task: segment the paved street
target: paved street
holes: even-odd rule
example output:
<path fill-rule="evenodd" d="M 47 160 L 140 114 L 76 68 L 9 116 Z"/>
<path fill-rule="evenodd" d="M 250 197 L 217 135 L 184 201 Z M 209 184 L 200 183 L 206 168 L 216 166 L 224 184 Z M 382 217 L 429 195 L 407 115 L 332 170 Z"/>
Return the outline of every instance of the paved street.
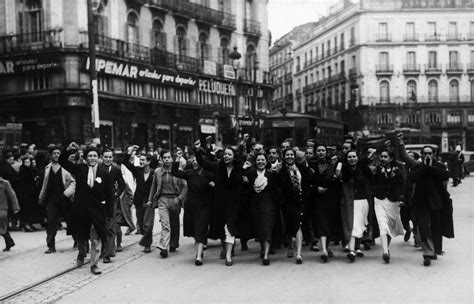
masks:
<path fill-rule="evenodd" d="M 167 259 L 161 259 L 156 249 L 150 254 L 144 254 L 138 245 L 131 246 L 115 258 L 112 264 L 99 264 L 105 273 L 99 277 L 91 275 L 86 267 L 78 269 L 11 299 L 13 303 L 32 302 L 89 303 L 179 303 L 189 302 L 258 303 L 270 302 L 347 303 L 473 303 L 473 219 L 474 175 L 455 188 L 450 189 L 454 202 L 456 240 L 444 240 L 445 255 L 440 257 L 429 267 L 422 267 L 421 251 L 414 248 L 412 239 L 406 244 L 400 236 L 393 243 L 391 249 L 392 262 L 387 265 L 382 262 L 380 244 L 366 253 L 366 257 L 359 259 L 353 264 L 348 263 L 340 247 L 334 248 L 335 256 L 328 264 L 320 264 L 319 253 L 312 252 L 305 246 L 303 265 L 296 265 L 293 259 L 286 258 L 285 249 L 270 257 L 272 262 L 269 267 L 262 267 L 259 259 L 257 243 L 250 242 L 250 251 L 243 253 L 238 245 L 233 267 L 226 267 L 218 257 L 220 249 L 217 242 L 211 242 L 204 258 L 204 266 L 194 267 L 194 251 L 192 239 L 181 239 L 181 247 Z M 46 256 L 42 253 L 43 247 L 4 258 L 4 254 L 0 255 L 0 266 L 2 270 L 0 294 L 6 294 L 13 290 L 72 266 L 76 253 L 70 249 L 72 243 L 69 239 L 58 244 L 61 253 Z M 45 238 L 41 233 L 30 234 L 14 233 L 18 245 L 14 250 L 21 251 L 20 235 L 37 236 L 40 240 L 31 248 L 37 248 Z M 127 245 L 137 241 L 136 236 L 126 237 Z"/>

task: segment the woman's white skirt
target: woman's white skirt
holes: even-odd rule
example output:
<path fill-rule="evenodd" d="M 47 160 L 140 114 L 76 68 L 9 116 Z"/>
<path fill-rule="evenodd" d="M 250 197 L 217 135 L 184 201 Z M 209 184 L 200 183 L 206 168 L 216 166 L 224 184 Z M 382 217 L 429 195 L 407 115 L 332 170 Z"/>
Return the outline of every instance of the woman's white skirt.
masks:
<path fill-rule="evenodd" d="M 374 198 L 374 209 L 376 216 L 380 232 L 380 235 L 388 235 L 393 238 L 399 235 L 403 235 L 404 231 L 400 216 L 400 208 L 396 202 L 391 202 L 386 198 L 382 200 Z"/>
<path fill-rule="evenodd" d="M 362 238 L 363 235 L 365 230 L 367 229 L 368 221 L 369 205 L 367 200 L 365 199 L 361 199 L 363 200 L 354 200 L 353 224 L 352 232 L 351 235 L 356 238 Z"/>

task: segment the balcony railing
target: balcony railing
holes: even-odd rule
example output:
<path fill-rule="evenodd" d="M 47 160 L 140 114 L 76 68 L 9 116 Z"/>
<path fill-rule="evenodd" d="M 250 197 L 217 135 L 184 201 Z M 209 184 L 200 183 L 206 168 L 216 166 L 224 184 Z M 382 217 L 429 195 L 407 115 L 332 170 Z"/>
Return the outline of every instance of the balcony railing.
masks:
<path fill-rule="evenodd" d="M 213 9 L 206 6 L 195 3 L 190 2 L 193 7 L 194 12 L 196 20 L 212 24 L 213 25 L 220 25 L 222 22 L 224 15 L 223 17 L 223 12 L 216 10 Z"/>
<path fill-rule="evenodd" d="M 392 40 L 391 34 L 385 33 L 378 33 L 376 36 L 376 42 L 391 42 Z"/>
<path fill-rule="evenodd" d="M 468 33 L 467 38 L 467 40 L 472 41 L 474 40 L 474 33 Z"/>
<path fill-rule="evenodd" d="M 349 71 L 349 78 L 355 78 L 357 75 L 357 70 L 354 66 L 354 68 L 350 68 Z"/>
<path fill-rule="evenodd" d="M 462 39 L 461 35 L 458 33 L 450 33 L 446 36 L 446 40 L 449 41 L 461 41 Z"/>
<path fill-rule="evenodd" d="M 419 40 L 419 38 L 417 34 L 413 34 L 414 33 L 410 34 L 405 34 L 403 39 L 404 39 L 405 42 L 418 42 Z"/>
<path fill-rule="evenodd" d="M 148 47 L 142 46 L 138 44 L 129 43 L 125 41 L 117 39 L 112 38 L 104 35 L 96 35 L 95 42 L 97 51 L 104 53 L 121 57 L 125 57 L 137 60 L 144 61 L 148 61 L 150 57 L 150 50 Z M 83 48 L 88 48 L 87 38 L 85 38 L 85 42 L 81 44 Z M 86 37 L 87 37 L 87 32 L 80 33 Z"/>
<path fill-rule="evenodd" d="M 244 33 L 248 35 L 261 36 L 261 26 L 260 22 L 253 20 L 249 19 L 245 19 Z"/>
<path fill-rule="evenodd" d="M 441 66 L 430 64 L 431 65 L 425 64 L 424 67 L 425 74 L 431 75 L 436 74 L 441 74 Z"/>
<path fill-rule="evenodd" d="M 463 64 L 459 63 L 450 63 L 446 65 L 446 73 L 453 74 L 461 74 L 463 71 Z"/>
<path fill-rule="evenodd" d="M 355 45 L 356 43 L 356 39 L 355 38 L 351 38 L 349 42 L 349 47 L 351 47 Z"/>
<path fill-rule="evenodd" d="M 223 16 L 222 21 L 220 25 L 223 27 L 228 28 L 234 30 L 236 29 L 236 19 L 235 15 L 225 12 L 221 12 L 222 16 Z"/>
<path fill-rule="evenodd" d="M 403 66 L 403 70 L 405 74 L 419 74 L 420 72 L 420 65 L 418 64 L 406 64 Z"/>
<path fill-rule="evenodd" d="M 0 37 L 0 54 L 4 53 L 17 52 L 46 49 L 51 48 L 58 48 L 62 47 L 61 29 L 53 29 L 51 30 L 43 31 L 39 32 L 25 33 L 13 35 L 4 36 Z"/>
<path fill-rule="evenodd" d="M 376 68 L 376 74 L 379 75 L 385 74 L 386 75 L 393 74 L 393 65 L 385 64 L 383 65 L 377 65 Z"/>
<path fill-rule="evenodd" d="M 425 37 L 425 41 L 437 42 L 441 40 L 441 36 L 442 35 L 434 33 L 436 34 L 426 34 Z"/>
<path fill-rule="evenodd" d="M 471 74 L 473 74 L 474 72 L 474 63 L 469 63 L 467 67 L 467 72 Z"/>

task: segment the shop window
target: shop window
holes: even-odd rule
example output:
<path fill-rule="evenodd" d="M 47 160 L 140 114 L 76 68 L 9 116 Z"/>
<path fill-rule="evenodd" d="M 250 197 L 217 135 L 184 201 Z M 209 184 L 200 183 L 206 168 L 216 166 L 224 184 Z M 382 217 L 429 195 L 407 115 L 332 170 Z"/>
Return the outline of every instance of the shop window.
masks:
<path fill-rule="evenodd" d="M 467 119 L 468 123 L 471 125 L 473 125 L 474 123 L 474 113 L 469 113 Z"/>
<path fill-rule="evenodd" d="M 459 112 L 452 112 L 447 114 L 446 121 L 449 124 L 459 124 L 461 121 L 461 116 Z"/>
<path fill-rule="evenodd" d="M 151 97 L 154 99 L 163 100 L 167 100 L 167 89 L 168 88 L 157 85 L 152 84 L 150 87 L 151 89 Z"/>
<path fill-rule="evenodd" d="M 109 85 L 110 83 L 110 79 L 109 77 L 99 76 L 97 79 L 98 87 L 98 91 L 105 92 L 112 91 Z"/>
<path fill-rule="evenodd" d="M 42 90 L 49 89 L 51 84 L 50 83 L 50 76 L 45 74 L 33 74 L 31 75 L 27 75 L 25 79 L 25 91 L 29 91 Z"/>
<path fill-rule="evenodd" d="M 429 125 L 437 125 L 441 123 L 441 116 L 439 113 L 435 112 L 430 112 L 432 113 L 427 113 L 425 116 L 425 123 Z"/>
<path fill-rule="evenodd" d="M 377 124 L 381 125 L 385 125 L 392 124 L 392 115 L 389 113 L 382 113 L 377 115 Z"/>
<path fill-rule="evenodd" d="M 175 92 L 175 100 L 178 102 L 186 103 L 190 103 L 191 98 L 190 97 L 191 94 L 189 90 L 184 90 L 176 89 Z"/>
<path fill-rule="evenodd" d="M 131 80 L 126 80 L 126 95 L 136 96 L 140 97 L 145 95 L 143 95 L 144 90 L 144 86 L 142 82 Z"/>

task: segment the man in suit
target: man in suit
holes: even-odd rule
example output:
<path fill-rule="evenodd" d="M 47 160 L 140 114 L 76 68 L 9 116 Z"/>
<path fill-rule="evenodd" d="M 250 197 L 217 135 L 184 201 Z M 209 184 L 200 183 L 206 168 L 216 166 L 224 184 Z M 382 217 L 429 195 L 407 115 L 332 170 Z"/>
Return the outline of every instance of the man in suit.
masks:
<path fill-rule="evenodd" d="M 101 273 L 97 265 L 99 258 L 99 253 L 102 245 L 106 244 L 107 237 L 105 225 L 106 219 L 110 219 L 113 215 L 113 189 L 112 180 L 109 173 L 98 165 L 99 154 L 97 148 L 93 146 L 87 147 L 84 152 L 85 163 L 81 164 L 74 164 L 68 161 L 68 155 L 79 149 L 77 143 L 71 143 L 66 150 L 67 153 L 62 153 L 59 159 L 60 165 L 71 173 L 76 178 L 76 191 L 73 202 L 72 208 L 70 225 L 71 231 L 78 241 L 78 247 L 79 251 L 77 259 L 78 266 L 82 266 L 86 255 L 86 244 L 89 238 L 91 242 L 91 272 L 97 275 Z"/>
<path fill-rule="evenodd" d="M 61 153 L 61 149 L 58 147 L 52 147 L 49 152 L 51 157 L 51 161 L 45 168 L 43 181 L 38 201 L 40 205 L 46 207 L 47 217 L 47 236 L 46 240 L 48 249 L 44 252 L 48 254 L 56 252 L 55 245 L 55 237 L 57 233 L 60 218 L 64 219 L 69 223 L 71 203 L 73 196 L 75 192 L 76 182 L 69 172 L 58 163 Z"/>
<path fill-rule="evenodd" d="M 151 167 L 152 156 L 145 154 L 141 154 L 139 157 L 139 166 L 134 166 L 130 161 L 131 156 L 138 150 L 138 146 L 132 146 L 127 149 L 127 154 L 124 156 L 123 163 L 126 167 L 133 175 L 136 181 L 136 188 L 135 193 L 133 199 L 133 203 L 136 209 L 137 225 L 137 230 L 136 234 L 143 234 L 144 210 L 144 205 L 147 201 L 153 178 L 153 173 Z M 149 245 L 148 248 L 146 246 L 144 251 L 147 253 L 151 252 Z"/>
<path fill-rule="evenodd" d="M 168 245 L 170 252 L 174 252 L 179 246 L 179 235 L 180 227 L 179 214 L 187 193 L 187 184 L 185 180 L 177 178 L 171 175 L 172 156 L 170 151 L 163 150 L 160 155 L 163 162 L 163 167 L 155 170 L 153 180 L 145 210 L 145 217 L 147 220 L 144 224 L 144 235 L 140 241 L 140 245 L 147 247 L 151 245 L 152 241 L 152 231 L 153 231 L 155 208 L 158 208 L 161 222 L 161 235 L 159 244 L 160 254 L 162 258 L 168 257 Z"/>
<path fill-rule="evenodd" d="M 115 256 L 115 251 L 122 251 L 121 243 L 122 239 L 122 235 L 121 228 L 117 222 L 120 216 L 120 197 L 125 189 L 125 183 L 120 169 L 113 164 L 113 151 L 107 148 L 102 152 L 102 163 L 100 166 L 104 171 L 108 172 L 111 178 L 114 191 L 114 196 L 113 217 L 106 223 L 107 237 L 107 242 L 103 250 L 103 263 L 111 263 L 110 258 Z"/>
<path fill-rule="evenodd" d="M 429 266 L 432 260 L 437 259 L 437 254 L 442 254 L 442 243 L 443 231 L 442 212 L 445 207 L 446 201 L 446 185 L 449 178 L 449 173 L 446 169 L 443 164 L 435 160 L 434 149 L 429 146 L 424 146 L 421 151 L 422 162 L 414 166 L 409 175 L 409 180 L 415 184 L 412 202 L 414 217 L 418 225 L 421 241 L 421 245 L 423 252 L 424 266 Z"/>

